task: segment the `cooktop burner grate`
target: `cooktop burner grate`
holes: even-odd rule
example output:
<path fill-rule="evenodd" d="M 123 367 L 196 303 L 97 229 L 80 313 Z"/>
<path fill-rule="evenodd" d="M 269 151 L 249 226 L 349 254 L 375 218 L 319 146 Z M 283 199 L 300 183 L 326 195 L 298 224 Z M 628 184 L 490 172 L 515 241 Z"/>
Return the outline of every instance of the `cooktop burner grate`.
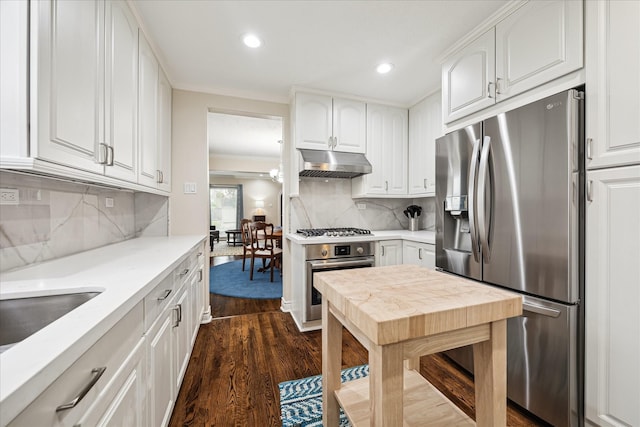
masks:
<path fill-rule="evenodd" d="M 350 227 L 346 227 L 344 228 L 324 228 L 302 229 L 298 229 L 297 233 L 302 235 L 305 237 L 316 237 L 320 236 L 337 237 L 351 236 L 364 235 L 370 235 L 371 231 L 367 229 L 354 228 Z"/>

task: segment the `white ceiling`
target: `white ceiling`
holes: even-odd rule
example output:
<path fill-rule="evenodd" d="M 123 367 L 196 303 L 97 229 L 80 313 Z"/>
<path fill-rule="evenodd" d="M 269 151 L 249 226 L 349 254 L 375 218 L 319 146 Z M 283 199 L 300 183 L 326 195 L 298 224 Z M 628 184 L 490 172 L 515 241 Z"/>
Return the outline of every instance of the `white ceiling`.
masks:
<path fill-rule="evenodd" d="M 283 139 L 282 118 L 262 118 L 216 113 L 208 113 L 208 130 L 209 154 L 225 155 L 248 156 L 263 158 L 272 158 L 279 159 L 281 144 L 277 142 Z"/>
<path fill-rule="evenodd" d="M 174 88 L 278 102 L 288 103 L 291 86 L 297 86 L 355 96 L 409 107 L 440 87 L 440 65 L 436 59 L 451 45 L 505 4 L 506 0 L 421 0 L 409 1 L 291 0 L 281 1 L 259 0 L 250 1 L 194 0 L 130 0 Z M 237 116 L 209 117 L 210 150 L 212 154 L 279 156 L 279 148 L 273 122 Z M 246 32 L 254 32 L 264 41 L 259 49 L 250 49 L 243 45 L 242 38 Z M 388 75 L 377 74 L 375 68 L 382 61 L 390 61 L 396 66 Z"/>
<path fill-rule="evenodd" d="M 505 4 L 505 0 L 341 1 L 312 1 L 296 0 L 278 1 L 132 0 L 133 4 L 174 88 L 288 103 L 289 89 L 294 85 L 369 98 L 409 107 L 440 86 L 440 65 L 436 59 L 443 51 Z M 257 49 L 249 49 L 242 44 L 242 36 L 247 32 L 253 32 L 262 38 L 264 45 Z M 380 61 L 390 61 L 396 66 L 388 75 L 379 75 L 374 70 Z"/>

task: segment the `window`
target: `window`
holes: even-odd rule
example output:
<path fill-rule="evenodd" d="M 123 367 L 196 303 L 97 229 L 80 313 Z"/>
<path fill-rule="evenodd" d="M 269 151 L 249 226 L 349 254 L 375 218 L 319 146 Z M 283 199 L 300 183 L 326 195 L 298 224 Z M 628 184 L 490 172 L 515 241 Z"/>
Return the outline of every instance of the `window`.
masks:
<path fill-rule="evenodd" d="M 242 185 L 227 186 L 219 185 L 210 186 L 210 211 L 211 225 L 214 225 L 221 235 L 227 230 L 238 229 L 239 225 L 239 220 L 242 216 Z"/>

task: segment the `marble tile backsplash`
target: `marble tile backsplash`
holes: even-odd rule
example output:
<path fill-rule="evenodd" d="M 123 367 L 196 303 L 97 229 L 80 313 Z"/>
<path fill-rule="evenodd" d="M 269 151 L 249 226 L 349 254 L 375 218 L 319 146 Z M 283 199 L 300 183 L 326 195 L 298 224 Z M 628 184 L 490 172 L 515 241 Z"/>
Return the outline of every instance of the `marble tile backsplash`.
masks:
<path fill-rule="evenodd" d="M 351 199 L 351 181 L 347 179 L 333 179 L 326 182 L 322 180 L 302 180 L 299 184 L 299 196 L 291 199 L 291 230 L 294 231 L 299 228 L 354 227 L 375 230 L 409 229 L 409 220 L 403 213 L 407 206 L 414 204 L 422 207 L 422 214 L 419 218 L 419 230 L 435 230 L 435 198 L 395 199 L 378 198 L 358 199 Z M 366 209 L 358 209 L 359 204 L 364 205 Z"/>
<path fill-rule="evenodd" d="M 142 235 L 167 235 L 168 202 L 166 197 L 57 180 L 44 177 L 1 171 L 0 176 L 0 187 L 18 190 L 19 204 L 0 204 L 0 271 L 5 271 L 122 241 Z"/>

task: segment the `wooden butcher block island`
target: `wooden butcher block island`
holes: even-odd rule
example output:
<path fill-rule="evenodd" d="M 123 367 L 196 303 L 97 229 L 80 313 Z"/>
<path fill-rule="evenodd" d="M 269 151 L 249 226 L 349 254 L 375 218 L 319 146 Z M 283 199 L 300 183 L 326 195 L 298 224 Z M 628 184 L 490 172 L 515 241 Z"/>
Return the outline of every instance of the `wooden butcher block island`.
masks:
<path fill-rule="evenodd" d="M 418 373 L 420 356 L 473 343 L 476 397 L 476 420 L 478 426 L 496 427 L 506 425 L 506 319 L 522 314 L 522 301 L 519 295 L 452 275 L 412 265 L 399 265 L 359 269 L 345 269 L 315 274 L 314 285 L 322 295 L 322 322 L 323 424 L 327 427 L 337 426 L 339 422 L 339 405 L 343 408 L 353 426 L 437 426 L 474 425 L 473 421 L 450 402 Z M 369 377 L 340 384 L 340 379 L 343 325 L 369 350 Z"/>

